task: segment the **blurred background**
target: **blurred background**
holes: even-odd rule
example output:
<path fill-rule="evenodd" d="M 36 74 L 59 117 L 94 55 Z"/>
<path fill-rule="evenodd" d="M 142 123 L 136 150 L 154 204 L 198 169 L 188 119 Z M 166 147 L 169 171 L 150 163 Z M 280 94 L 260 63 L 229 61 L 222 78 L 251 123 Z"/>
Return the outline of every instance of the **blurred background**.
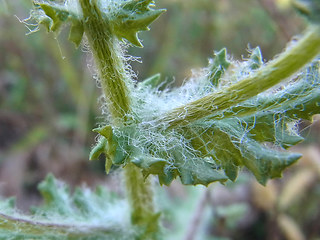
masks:
<path fill-rule="evenodd" d="M 98 100 L 101 92 L 96 86 L 91 57 L 84 48 L 75 49 L 73 45 L 67 41 L 67 31 L 63 31 L 56 37 L 44 30 L 28 35 L 28 29 L 18 20 L 29 17 L 29 10 L 32 6 L 31 0 L 0 0 L 0 195 L 4 197 L 16 196 L 17 206 L 26 212 L 31 205 L 38 204 L 41 200 L 36 186 L 50 172 L 72 186 L 85 184 L 91 187 L 101 184 L 118 191 L 119 187 L 112 176 L 106 176 L 104 172 L 104 161 L 88 162 L 89 150 L 95 141 L 95 134 L 90 131 L 102 121 Z M 302 122 L 300 126 L 302 134 L 307 140 L 292 150 L 305 154 L 299 163 L 288 169 L 282 179 L 270 181 L 266 187 L 259 186 L 250 175 L 243 171 L 237 182 L 225 185 L 213 184 L 207 189 L 200 187 L 182 187 L 178 180 L 169 188 L 165 187 L 157 188 L 159 207 L 165 211 L 163 217 L 169 239 L 287 239 L 291 240 L 320 239 L 320 118 L 315 117 L 313 124 Z M 293 36 L 301 33 L 307 23 L 295 13 L 287 0 L 157 0 L 157 7 L 168 9 L 151 27 L 151 31 L 139 33 L 144 45 L 143 49 L 129 48 L 128 53 L 140 59 L 131 63 L 140 80 L 160 72 L 163 79 L 175 80 L 175 84 L 179 85 L 192 74 L 191 70 L 207 66 L 208 58 L 213 57 L 213 52 L 225 47 L 234 60 L 245 59 L 248 55 L 248 49 L 260 46 L 265 61 L 269 60 L 283 49 Z"/>

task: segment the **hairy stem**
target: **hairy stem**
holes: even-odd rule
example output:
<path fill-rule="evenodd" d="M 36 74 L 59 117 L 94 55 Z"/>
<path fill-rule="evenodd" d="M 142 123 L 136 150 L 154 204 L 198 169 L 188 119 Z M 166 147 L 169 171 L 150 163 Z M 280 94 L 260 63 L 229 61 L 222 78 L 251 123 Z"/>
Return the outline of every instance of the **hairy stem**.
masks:
<path fill-rule="evenodd" d="M 129 163 L 124 169 L 126 186 L 127 192 L 127 196 L 130 200 L 131 208 L 133 209 L 132 213 L 131 218 L 133 224 L 141 225 L 145 227 L 145 231 L 144 233 L 145 237 L 148 236 L 148 239 L 156 238 L 156 234 L 153 234 L 158 232 L 159 226 L 158 222 L 159 214 L 154 213 L 153 198 L 153 194 L 151 184 L 148 179 L 145 180 L 141 173 L 141 170 L 133 164 Z"/>
<path fill-rule="evenodd" d="M 108 233 L 112 234 L 114 230 L 113 229 L 103 228 L 100 226 L 76 225 L 62 224 L 54 224 L 38 221 L 15 217 L 14 217 L 0 213 L 1 229 L 5 229 L 6 231 L 15 230 L 19 228 L 20 232 L 24 234 L 30 234 L 36 236 L 41 236 L 50 234 L 58 236 L 79 237 L 77 238 L 89 236 L 90 237 L 97 235 L 108 234 Z"/>
<path fill-rule="evenodd" d="M 129 91 L 127 86 L 130 80 L 126 73 L 124 63 L 122 59 L 122 55 L 119 44 L 119 40 L 112 34 L 111 29 L 107 21 L 102 18 L 101 13 L 97 5 L 96 1 L 84 0 L 80 0 L 81 6 L 83 11 L 83 15 L 85 31 L 89 44 L 92 50 L 96 66 L 98 70 L 102 88 L 105 96 L 108 109 L 115 124 L 119 125 L 124 123 L 126 119 L 126 115 L 130 110 L 130 100 Z"/>
<path fill-rule="evenodd" d="M 79 0 L 83 11 L 84 27 L 86 35 L 94 57 L 95 63 L 98 69 L 102 87 L 111 116 L 114 125 L 118 126 L 126 124 L 127 114 L 130 113 L 130 99 L 128 86 L 130 79 L 126 73 L 121 51 L 119 44 L 119 40 L 114 36 L 107 20 L 103 19 L 100 11 L 95 0 Z M 155 215 L 153 211 L 153 194 L 149 181 L 145 181 L 140 169 L 129 163 L 124 169 L 128 199 L 132 208 L 132 220 L 133 224 L 140 225 L 146 229 L 145 233 L 157 231 L 158 222 L 157 218 L 151 219 Z"/>
<path fill-rule="evenodd" d="M 159 122 L 167 122 L 169 128 L 173 128 L 182 126 L 211 115 L 222 110 L 226 109 L 250 98 L 274 86 L 296 72 L 302 67 L 313 59 L 320 51 L 320 26 L 314 25 L 309 27 L 304 36 L 292 47 L 288 49 L 278 57 L 265 66 L 248 77 L 220 91 L 208 95 L 202 98 L 180 107 L 173 110 L 157 120 Z"/>

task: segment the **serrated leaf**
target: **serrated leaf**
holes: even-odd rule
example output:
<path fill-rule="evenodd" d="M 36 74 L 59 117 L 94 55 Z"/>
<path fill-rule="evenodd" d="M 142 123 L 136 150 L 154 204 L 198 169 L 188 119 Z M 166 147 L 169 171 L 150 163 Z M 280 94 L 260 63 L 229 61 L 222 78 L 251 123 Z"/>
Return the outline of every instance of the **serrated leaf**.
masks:
<path fill-rule="evenodd" d="M 217 52 L 216 51 L 215 56 L 213 60 L 210 60 L 209 65 L 209 73 L 208 80 L 213 86 L 217 87 L 219 84 L 221 78 L 230 65 L 231 64 L 227 59 L 227 52 L 225 48 L 224 48 Z"/>
<path fill-rule="evenodd" d="M 225 175 L 222 170 L 217 167 L 216 163 L 209 158 L 200 159 L 196 159 L 190 158 L 186 159 L 185 156 L 177 156 L 175 163 L 177 167 L 177 173 L 180 177 L 183 184 L 188 185 L 192 185 L 201 184 L 207 186 L 211 183 L 217 181 L 224 182 L 228 179 Z"/>
<path fill-rule="evenodd" d="M 261 65 L 262 67 L 263 61 L 263 60 L 260 48 L 258 47 L 257 47 L 251 51 L 251 53 L 250 57 L 248 61 L 249 61 L 249 68 L 253 70 L 258 69 Z"/>
<path fill-rule="evenodd" d="M 40 191 L 44 201 L 42 206 L 32 208 L 33 215 L 23 215 L 16 210 L 12 210 L 13 199 L 0 201 L 0 239 L 57 239 L 61 240 L 72 239 L 136 239 L 134 228 L 130 223 L 127 204 L 113 193 L 109 192 L 102 187 L 98 187 L 94 192 L 86 188 L 77 188 L 73 194 L 70 193 L 68 186 L 54 178 L 53 175 L 49 175 L 39 186 Z M 127 230 L 132 228 L 133 231 Z"/>
<path fill-rule="evenodd" d="M 284 168 L 290 165 L 302 155 L 298 154 L 288 153 L 269 148 L 250 138 L 243 129 L 239 123 L 239 119 L 220 122 L 212 122 L 212 127 L 204 131 L 202 128 L 197 127 L 197 132 L 188 137 L 191 138 L 192 146 L 201 152 L 200 156 L 204 155 L 209 156 L 223 169 L 230 180 L 234 181 L 237 176 L 237 173 L 240 166 L 246 166 L 256 177 L 260 183 L 265 184 L 268 179 L 271 178 L 279 177 Z M 199 140 L 195 143 L 196 138 L 193 137 L 197 135 Z"/>
<path fill-rule="evenodd" d="M 120 39 L 123 38 L 127 39 L 129 42 L 138 47 L 143 47 L 138 37 L 138 31 L 145 31 L 149 30 L 148 26 L 162 14 L 166 10 L 162 9 L 155 10 L 150 8 L 151 0 L 130 0 L 132 1 L 127 1 L 121 5 L 118 12 L 114 16 L 111 20 L 113 29 L 113 31 Z"/>
<path fill-rule="evenodd" d="M 44 11 L 41 11 L 37 9 L 38 10 L 32 10 L 30 14 L 30 19 L 34 19 L 39 25 L 43 25 L 46 29 L 49 32 L 53 23 L 52 19 L 45 14 Z M 27 25 L 28 25 L 27 21 L 26 24 Z M 35 29 L 34 31 L 36 31 Z"/>
<path fill-rule="evenodd" d="M 52 32 L 59 33 L 63 25 L 67 24 L 71 24 L 71 27 L 69 35 L 69 40 L 74 43 L 77 48 L 80 44 L 84 33 L 84 27 L 79 14 L 77 11 L 77 7 L 74 2 L 66 1 L 65 3 L 50 1 L 42 1 L 42 2 L 35 4 L 35 9 L 31 11 L 30 17 L 27 22 L 25 20 L 26 25 L 33 25 L 28 23 L 28 21 L 34 20 L 40 25 L 44 25 L 48 32 Z"/>
<path fill-rule="evenodd" d="M 69 215 L 70 215 L 72 211 L 71 200 L 69 196 L 70 192 L 69 188 L 65 185 L 57 186 L 59 184 L 52 174 L 49 174 L 43 182 L 38 185 L 38 189 L 40 192 L 44 200 L 44 207 L 40 208 L 34 208 L 31 210 L 35 213 L 36 212 L 41 212 L 44 214 L 48 214 L 48 213 L 51 209 L 55 209 L 55 212 L 62 216 Z"/>
<path fill-rule="evenodd" d="M 120 138 L 113 134 L 112 126 L 108 125 L 101 128 L 97 128 L 93 130 L 93 131 L 98 133 L 106 139 L 100 139 L 97 145 L 93 148 L 91 154 L 89 155 L 95 156 L 96 159 L 101 153 L 105 153 L 107 157 L 107 161 L 111 160 L 113 164 L 119 165 L 123 163 L 128 156 L 126 151 L 124 147 L 121 148 L 118 143 L 121 138 L 120 136 Z M 106 171 L 108 172 L 111 166 L 111 162 L 106 162 Z"/>
<path fill-rule="evenodd" d="M 101 156 L 99 155 L 105 154 L 105 170 L 107 174 L 109 173 L 112 166 L 112 161 L 110 155 L 109 157 L 110 151 L 108 150 L 110 147 L 108 141 L 105 137 L 101 136 L 96 145 L 92 148 L 89 155 L 89 159 L 91 160 L 95 160 L 99 158 Z"/>
<path fill-rule="evenodd" d="M 166 160 L 158 158 L 144 159 L 146 158 L 134 158 L 134 159 L 130 161 L 135 164 L 137 166 L 145 170 L 146 174 L 147 172 L 146 177 L 150 174 L 161 174 L 163 171 L 163 169 L 167 163 Z"/>
<path fill-rule="evenodd" d="M 90 160 L 94 160 L 98 159 L 100 155 L 107 152 L 107 151 L 106 147 L 108 142 L 106 138 L 105 137 L 101 137 L 97 143 L 91 150 L 90 155 L 89 153 L 89 158 Z"/>
<path fill-rule="evenodd" d="M 263 184 L 270 178 L 280 177 L 283 170 L 288 166 L 295 162 L 300 156 L 300 154 L 290 153 L 285 152 L 280 148 L 286 148 L 296 144 L 303 139 L 292 130 L 292 123 L 298 119 L 309 119 L 315 114 L 320 112 L 319 77 L 319 63 L 317 60 L 299 76 L 300 79 L 276 94 L 272 95 L 258 97 L 233 108 L 226 110 L 225 114 L 221 114 L 222 120 L 217 115 L 217 120 L 210 123 L 213 127 L 200 130 L 194 127 L 192 129 L 197 129 L 196 133 L 188 137 L 193 142 L 198 139 L 193 146 L 204 154 L 208 154 L 213 151 L 212 158 L 222 162 L 222 167 L 227 171 L 231 167 L 227 163 L 232 159 L 234 166 L 243 165 L 253 172 L 259 182 Z M 214 153 L 219 152 L 219 148 L 226 156 L 219 158 Z M 265 145 L 268 142 L 276 147 L 273 147 Z M 229 137 L 223 137 L 219 130 Z M 226 172 L 227 176 L 231 179 L 232 175 Z M 231 158 L 232 154 L 237 158 Z M 241 154 L 239 157 L 239 150 Z"/>
<path fill-rule="evenodd" d="M 296 121 L 300 119 L 310 120 L 313 114 L 320 113 L 320 83 L 319 62 L 316 60 L 298 76 L 284 87 L 269 93 L 261 94 L 246 101 L 209 117 L 174 130 L 162 129 L 143 123 L 135 123 L 119 128 L 115 131 L 109 126 L 99 131 L 102 136 L 110 136 L 110 132 L 113 132 L 113 141 L 121 155 L 131 155 L 130 159 L 136 166 L 140 167 L 145 176 L 151 174 L 158 175 L 161 184 L 169 185 L 175 177 L 180 177 L 183 184 L 192 185 L 200 184 L 207 185 L 215 181 L 225 182 L 228 178 L 234 182 L 237 177 L 239 169 L 244 166 L 250 170 L 261 184 L 265 184 L 268 179 L 280 177 L 284 169 L 292 164 L 300 158 L 300 154 L 286 152 L 285 149 L 298 143 L 304 139 L 295 130 Z M 250 61 L 255 64 L 260 64 L 260 51 L 257 50 L 252 60 L 245 61 L 245 68 L 251 66 Z M 123 157 L 121 161 L 113 161 L 114 164 L 127 164 Z M 138 87 L 137 90 L 145 91 Z"/>
<path fill-rule="evenodd" d="M 61 25 L 68 19 L 69 14 L 67 10 L 66 10 L 62 7 L 57 6 L 53 6 L 46 4 L 40 4 L 40 6 L 47 16 L 51 18 L 53 22 L 53 23 L 50 27 L 50 31 L 54 32 L 60 29 Z"/>
<path fill-rule="evenodd" d="M 301 156 L 301 154 L 295 153 L 290 153 L 281 151 L 277 151 L 273 149 L 271 149 L 251 140 L 240 145 L 243 158 L 243 164 L 254 174 L 256 178 L 261 184 L 265 185 L 268 179 L 277 178 L 281 177 L 284 169 L 291 165 L 298 160 Z"/>
<path fill-rule="evenodd" d="M 120 39 L 124 38 L 134 45 L 142 48 L 142 45 L 138 37 L 138 32 L 149 30 L 148 26 L 162 14 L 166 10 L 160 9 L 155 10 L 151 8 L 153 5 L 151 0 L 131 0 L 129 1 L 109 2 L 100 2 L 101 8 L 102 16 L 108 23 L 113 35 L 117 36 Z M 33 24 L 27 23 L 32 20 L 36 21 L 40 25 L 44 25 L 48 31 L 59 33 L 59 32 L 63 25 L 69 23 L 71 27 L 69 35 L 69 40 L 75 44 L 78 48 L 82 39 L 84 31 L 83 18 L 82 14 L 78 12 L 79 7 L 77 2 L 73 1 L 65 1 L 63 2 L 46 0 L 41 2 L 35 1 L 35 9 L 31 11 L 30 18 L 25 21 L 26 24 L 33 26 Z"/>

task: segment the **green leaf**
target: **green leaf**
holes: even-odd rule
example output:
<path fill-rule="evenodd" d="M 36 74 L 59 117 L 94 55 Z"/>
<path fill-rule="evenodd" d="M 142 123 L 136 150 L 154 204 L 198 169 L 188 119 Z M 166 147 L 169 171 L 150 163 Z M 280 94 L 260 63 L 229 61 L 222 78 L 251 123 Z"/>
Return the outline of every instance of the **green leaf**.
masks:
<path fill-rule="evenodd" d="M 230 65 L 231 64 L 227 59 L 227 52 L 225 48 L 224 48 L 218 52 L 215 53 L 215 55 L 214 59 L 209 62 L 209 74 L 208 79 L 211 84 L 216 87 L 218 86 L 221 78 Z"/>
<path fill-rule="evenodd" d="M 186 185 L 192 185 L 201 184 L 206 186 L 215 181 L 226 182 L 227 178 L 216 163 L 209 158 L 205 158 L 201 159 L 189 157 L 190 158 L 185 158 L 185 156 L 180 156 L 181 152 L 176 152 L 175 165 L 177 168 L 176 174 L 181 177 L 181 182 Z"/>
<path fill-rule="evenodd" d="M 108 23 L 112 31 L 112 33 L 120 39 L 124 38 L 134 45 L 139 47 L 143 47 L 138 37 L 138 32 L 149 30 L 148 26 L 162 14 L 166 10 L 162 9 L 155 10 L 151 8 L 153 5 L 153 0 L 131 0 L 129 1 L 100 1 L 100 5 L 103 16 L 102 16 Z M 35 9 L 31 11 L 30 18 L 24 21 L 26 24 L 31 26 L 33 25 L 27 22 L 34 20 L 40 25 L 44 25 L 48 31 L 59 33 L 60 30 L 64 24 L 71 24 L 69 39 L 72 42 L 78 47 L 82 39 L 84 32 L 84 24 L 85 20 L 80 12 L 78 12 L 79 7 L 77 1 L 65 1 L 62 3 L 57 0 L 55 1 L 45 0 L 41 2 L 35 1 Z"/>
<path fill-rule="evenodd" d="M 56 6 L 52 6 L 45 4 L 40 4 L 41 9 L 45 12 L 46 15 L 52 19 L 52 23 L 50 27 L 50 31 L 54 32 L 60 29 L 61 25 L 67 20 L 69 15 L 68 11 L 63 8 L 64 7 Z"/>
<path fill-rule="evenodd" d="M 68 0 L 66 3 L 62 3 L 53 1 L 43 1 L 39 3 L 35 0 L 35 9 L 31 11 L 30 18 L 24 21 L 28 25 L 33 25 L 27 22 L 32 20 L 36 21 L 40 25 L 44 25 L 47 30 L 51 32 L 59 33 L 63 25 L 70 23 L 71 27 L 69 35 L 69 40 L 74 43 L 77 48 L 80 44 L 84 33 L 84 27 L 82 22 L 80 19 L 80 15 L 77 10 L 77 5 Z"/>
<path fill-rule="evenodd" d="M 166 160 L 159 158 L 152 158 L 148 159 L 142 158 L 134 158 L 131 162 L 135 164 L 137 166 L 143 169 L 144 169 L 145 174 L 146 178 L 149 174 L 161 174 L 167 162 L 166 161 Z"/>
<path fill-rule="evenodd" d="M 113 193 L 107 191 L 103 188 L 99 187 L 93 192 L 86 188 L 77 188 L 72 195 L 68 186 L 57 180 L 51 174 L 39 185 L 39 189 L 44 200 L 43 205 L 32 208 L 32 215 L 23 215 L 18 211 L 13 208 L 14 202 L 12 198 L 0 201 L 0 239 L 60 239 L 64 240 L 69 239 L 135 239 L 135 227 L 131 226 L 128 214 L 129 209 L 126 203 Z"/>
<path fill-rule="evenodd" d="M 75 44 L 76 47 L 79 47 L 80 43 L 81 43 L 84 32 L 84 27 L 82 23 L 82 22 L 73 19 L 69 35 L 69 41 L 70 41 Z"/>
<path fill-rule="evenodd" d="M 131 0 L 123 3 L 120 7 L 118 12 L 111 17 L 111 24 L 113 28 L 113 31 L 120 39 L 123 38 L 127 39 L 129 42 L 138 47 L 143 47 L 138 37 L 138 31 L 145 31 L 149 30 L 148 26 L 162 14 L 166 10 L 162 9 L 155 10 L 150 8 L 150 6 L 153 1 L 151 0 Z"/>
<path fill-rule="evenodd" d="M 159 73 L 156 74 L 138 83 L 138 87 L 142 88 L 147 87 L 156 88 L 160 85 L 161 81 L 161 74 Z"/>
<path fill-rule="evenodd" d="M 265 185 L 268 179 L 277 178 L 281 177 L 284 169 L 291 165 L 298 160 L 301 156 L 301 154 L 295 153 L 291 153 L 279 151 L 266 147 L 259 143 L 248 139 L 248 141 L 240 145 L 241 152 L 243 156 L 243 165 L 247 167 L 255 176 L 259 183 Z"/>
<path fill-rule="evenodd" d="M 320 112 L 320 88 L 319 62 L 316 61 L 301 74 L 300 73 L 299 79 L 285 87 L 283 90 L 279 91 L 275 94 L 268 94 L 256 97 L 235 107 L 228 109 L 219 115 L 213 116 L 211 122 L 203 123 L 200 125 L 188 126 L 193 130 L 193 134 L 188 136 L 194 148 L 201 152 L 200 156 L 209 154 L 215 161 L 220 162 L 222 167 L 229 178 L 233 181 L 236 171 L 235 166 L 246 166 L 256 177 L 259 182 L 263 184 L 270 178 L 280 177 L 282 171 L 296 161 L 300 156 L 300 154 L 290 153 L 284 152 L 284 149 L 294 145 L 303 140 L 293 128 L 296 121 L 300 119 L 305 119 L 310 120 L 313 115 Z"/>
<path fill-rule="evenodd" d="M 238 174 L 238 166 L 241 165 L 240 159 L 242 158 L 240 151 L 234 145 L 231 141 L 228 135 L 222 131 L 218 128 L 214 128 L 212 127 L 204 129 L 200 126 L 196 127 L 191 127 L 188 129 L 184 129 L 187 133 L 185 136 L 189 139 L 192 146 L 195 150 L 199 151 L 198 153 L 199 157 L 204 156 L 208 158 L 215 159 L 218 166 L 225 170 L 225 173 L 228 178 L 233 181 L 235 180 Z"/>
<path fill-rule="evenodd" d="M 261 65 L 262 67 L 263 61 L 263 60 L 260 48 L 258 47 L 257 47 L 251 51 L 251 53 L 248 63 L 249 61 L 249 68 L 253 70 L 258 69 Z"/>
<path fill-rule="evenodd" d="M 172 129 L 156 125 L 151 121 L 132 123 L 114 130 L 109 126 L 99 131 L 101 135 L 110 138 L 110 132 L 113 132 L 113 141 L 121 155 L 127 154 L 131 156 L 130 160 L 141 169 L 145 176 L 151 174 L 158 175 L 161 184 L 169 185 L 175 177 L 180 177 L 183 184 L 192 185 L 199 184 L 206 185 L 216 181 L 224 182 L 229 179 L 233 181 L 237 178 L 238 172 L 241 167 L 245 167 L 250 170 L 261 184 L 266 184 L 268 179 L 280 177 L 285 168 L 297 161 L 302 156 L 296 153 L 286 152 L 287 148 L 296 144 L 304 139 L 297 132 L 296 124 L 301 119 L 311 120 L 312 116 L 320 112 L 320 63 L 316 59 L 312 64 L 292 80 L 279 88 L 273 89 L 226 109 L 211 116 L 182 127 Z M 243 63 L 245 69 L 258 67 L 262 62 L 260 52 L 257 47 L 249 60 Z M 122 158 L 122 161 L 112 161 L 118 164 L 126 164 L 127 159 Z M 141 108 L 151 108 L 143 105 L 149 101 L 141 101 Z M 136 89 L 144 94 L 145 90 L 138 88 Z M 166 94 L 177 94 L 176 90 Z M 157 94 L 152 90 L 150 94 Z M 164 96 L 170 99 L 169 95 Z"/>
<path fill-rule="evenodd" d="M 124 163 L 125 160 L 128 156 L 127 152 L 124 150 L 128 148 L 127 147 L 125 148 L 118 145 L 119 140 L 123 140 L 122 136 L 118 137 L 114 134 L 111 126 L 108 125 L 101 128 L 97 128 L 93 130 L 93 131 L 98 133 L 106 139 L 107 141 L 101 139 L 96 146 L 96 147 L 94 147 L 92 151 L 92 155 L 96 155 L 94 156 L 97 157 L 103 152 L 107 155 L 107 159 L 111 159 L 112 163 L 118 165 Z M 103 148 L 103 151 L 97 152 L 96 152 L 97 145 L 99 150 Z M 110 168 L 111 163 L 106 163 L 107 168 Z M 107 173 L 110 169 L 106 169 Z M 104 145 L 105 143 L 104 148 L 103 147 L 103 143 Z"/>

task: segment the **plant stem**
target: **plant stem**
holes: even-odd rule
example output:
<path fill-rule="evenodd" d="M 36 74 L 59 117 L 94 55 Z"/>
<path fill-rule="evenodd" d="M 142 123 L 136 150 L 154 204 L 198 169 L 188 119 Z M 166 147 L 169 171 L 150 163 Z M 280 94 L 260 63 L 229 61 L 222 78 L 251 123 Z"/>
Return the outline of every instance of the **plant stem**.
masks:
<path fill-rule="evenodd" d="M 126 72 L 121 50 L 119 46 L 119 40 L 114 36 L 107 20 L 103 19 L 100 11 L 95 0 L 79 0 L 83 11 L 84 27 L 86 35 L 94 57 L 95 63 L 98 69 L 103 91 L 111 117 L 113 125 L 118 126 L 125 125 L 127 120 L 127 114 L 131 112 L 130 105 L 130 99 L 128 85 L 131 79 Z M 124 169 L 126 188 L 128 199 L 132 208 L 132 222 L 133 224 L 142 226 L 145 230 L 144 234 L 150 234 L 158 231 L 158 220 L 157 216 L 154 212 L 153 203 L 153 194 L 150 182 L 144 179 L 140 169 L 129 162 Z"/>
<path fill-rule="evenodd" d="M 293 47 L 289 47 L 285 52 L 265 66 L 248 77 L 228 87 L 217 92 L 212 93 L 202 98 L 175 109 L 155 121 L 167 123 L 169 128 L 180 127 L 228 108 L 257 95 L 258 94 L 274 86 L 296 72 L 302 67 L 313 59 L 320 51 L 320 26 L 316 25 L 311 25 L 305 34 Z"/>
<path fill-rule="evenodd" d="M 126 73 L 121 51 L 119 44 L 119 40 L 112 34 L 108 21 L 104 20 L 95 0 L 92 1 L 88 0 L 80 0 L 81 7 L 82 7 L 85 31 L 89 44 L 92 50 L 96 66 L 98 70 L 103 92 L 106 98 L 106 102 L 114 124 L 118 125 L 125 122 L 126 118 L 126 114 L 130 112 L 130 100 L 128 86 L 127 86 L 130 79 Z"/>
<path fill-rule="evenodd" d="M 110 228 L 103 228 L 100 226 L 76 225 L 68 224 L 53 224 L 45 222 L 38 221 L 16 217 L 14 217 L 0 213 L 1 229 L 7 231 L 15 230 L 19 228 L 20 232 L 26 235 L 28 234 L 38 236 L 49 235 L 51 234 L 59 237 L 61 236 L 63 240 L 65 236 L 70 237 L 77 237 L 79 238 L 89 236 L 87 237 L 91 237 L 94 235 L 111 234 L 115 231 Z M 84 228 L 87 231 L 83 231 Z"/>
<path fill-rule="evenodd" d="M 157 233 L 159 229 L 159 225 L 158 221 L 159 215 L 154 212 L 153 199 L 153 193 L 149 179 L 145 180 L 141 173 L 141 170 L 133 164 L 129 163 L 124 169 L 126 186 L 128 198 L 130 199 L 131 207 L 133 210 L 131 215 L 131 219 L 133 224 L 141 225 L 145 227 L 145 236 L 149 235 L 149 239 L 153 233 Z"/>

